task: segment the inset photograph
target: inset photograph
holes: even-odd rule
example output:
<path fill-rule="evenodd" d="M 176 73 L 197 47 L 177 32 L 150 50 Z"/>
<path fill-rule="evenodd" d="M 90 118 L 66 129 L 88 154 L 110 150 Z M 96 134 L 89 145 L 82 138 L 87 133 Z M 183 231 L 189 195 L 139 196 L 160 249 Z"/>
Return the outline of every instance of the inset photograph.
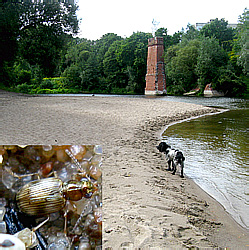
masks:
<path fill-rule="evenodd" d="M 102 147 L 98 145 L 2 145 L 0 148 L 0 237 L 1 247 L 6 247 L 10 249 L 24 249 L 28 248 L 41 249 L 101 249 L 102 243 L 102 173 L 101 169 L 102 159 Z"/>

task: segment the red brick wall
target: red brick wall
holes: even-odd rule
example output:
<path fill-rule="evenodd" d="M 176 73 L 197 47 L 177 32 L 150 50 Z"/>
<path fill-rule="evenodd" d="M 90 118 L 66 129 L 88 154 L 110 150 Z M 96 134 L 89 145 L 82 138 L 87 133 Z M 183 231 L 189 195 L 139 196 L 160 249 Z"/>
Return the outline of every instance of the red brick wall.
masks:
<path fill-rule="evenodd" d="M 164 61 L 163 54 L 164 50 L 163 43 L 163 38 L 159 37 L 154 37 L 156 38 L 150 38 L 148 41 L 148 49 L 147 64 L 146 85 L 146 91 L 158 91 L 167 93 L 166 92 L 166 84 L 164 66 Z"/>

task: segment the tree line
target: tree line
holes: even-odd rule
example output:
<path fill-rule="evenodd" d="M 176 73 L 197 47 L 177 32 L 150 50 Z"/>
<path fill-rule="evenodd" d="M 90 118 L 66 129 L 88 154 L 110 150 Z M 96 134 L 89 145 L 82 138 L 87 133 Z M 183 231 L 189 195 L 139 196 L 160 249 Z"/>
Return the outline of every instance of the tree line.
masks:
<path fill-rule="evenodd" d="M 145 87 L 148 39 L 152 37 L 152 33 L 134 32 L 130 37 L 124 38 L 112 33 L 105 34 L 99 39 L 95 41 L 77 37 L 79 29 L 79 21 L 76 14 L 77 6 L 69 3 L 32 3 L 28 1 L 22 4 L 5 2 L 0 4 L 0 87 L 28 93 L 105 93 L 128 94 L 143 94 Z M 248 42 L 246 38 L 248 31 L 248 10 L 245 10 L 239 18 L 239 23 L 236 29 L 228 28 L 228 21 L 216 19 L 207 24 L 199 31 L 193 26 L 189 24 L 185 30 L 179 31 L 172 35 L 167 35 L 167 28 L 159 28 L 155 35 L 164 37 L 166 83 L 168 94 L 180 95 L 198 86 L 202 92 L 206 85 L 211 83 L 214 88 L 222 91 L 229 96 L 246 96 L 248 92 Z"/>

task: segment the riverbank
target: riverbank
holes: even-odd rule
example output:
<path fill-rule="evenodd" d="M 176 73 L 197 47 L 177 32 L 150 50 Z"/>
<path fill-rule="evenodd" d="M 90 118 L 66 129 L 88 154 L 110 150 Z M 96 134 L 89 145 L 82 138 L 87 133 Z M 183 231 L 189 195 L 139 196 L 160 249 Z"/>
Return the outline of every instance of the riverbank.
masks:
<path fill-rule="evenodd" d="M 225 247 L 245 249 L 249 244 L 249 233 L 234 222 L 219 204 L 204 192 L 188 178 L 181 179 L 179 175 L 173 176 L 164 169 L 165 163 L 164 155 L 160 154 L 155 147 L 160 141 L 159 135 L 161 130 L 170 123 L 206 113 L 216 112 L 217 110 L 193 104 L 169 102 L 151 98 L 103 97 L 37 97 L 0 91 L 2 109 L 1 116 L 2 127 L 0 144 L 103 144 L 103 207 L 104 211 L 103 220 L 103 248 L 111 247 L 115 249 L 126 246 L 132 249 L 136 247 L 174 248 L 203 247 Z"/>

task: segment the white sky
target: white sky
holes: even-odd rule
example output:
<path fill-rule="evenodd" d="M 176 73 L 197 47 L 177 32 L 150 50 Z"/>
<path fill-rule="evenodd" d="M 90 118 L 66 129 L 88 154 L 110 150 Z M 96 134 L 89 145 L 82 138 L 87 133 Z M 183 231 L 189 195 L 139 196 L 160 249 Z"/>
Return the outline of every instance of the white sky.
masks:
<path fill-rule="evenodd" d="M 167 28 L 169 36 L 185 27 L 186 29 L 188 23 L 194 25 L 201 22 L 207 22 L 211 19 L 219 18 L 218 19 L 224 18 L 229 23 L 237 23 L 239 15 L 243 13 L 245 8 L 248 8 L 248 2 L 245 0 L 238 0 L 234 1 L 230 0 L 207 0 L 203 1 L 199 0 L 153 0 L 149 1 L 143 0 L 127 0 L 123 1 L 113 0 L 76 0 L 79 6 L 78 17 L 82 19 L 80 25 L 80 37 L 92 40 L 100 39 L 104 34 L 113 33 L 123 37 L 128 37 L 134 32 L 140 31 L 152 33 L 152 20 L 154 19 L 159 23 L 158 28 L 162 27 Z"/>

